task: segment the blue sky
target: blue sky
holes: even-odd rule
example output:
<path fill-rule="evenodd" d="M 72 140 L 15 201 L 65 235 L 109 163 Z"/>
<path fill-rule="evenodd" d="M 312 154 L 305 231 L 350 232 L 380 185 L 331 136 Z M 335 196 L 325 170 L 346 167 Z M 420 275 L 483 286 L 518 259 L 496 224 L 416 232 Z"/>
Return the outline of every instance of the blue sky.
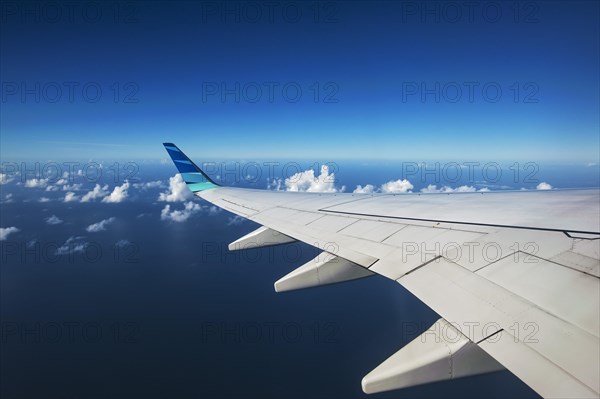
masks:
<path fill-rule="evenodd" d="M 577 163 L 599 162 L 599 4 L 591 1 L 498 3 L 497 8 L 486 6 L 450 8 L 441 2 L 293 3 L 294 7 L 270 9 L 265 3 L 227 3 L 121 3 L 96 10 L 78 6 L 72 10 L 61 2 L 57 11 L 44 3 L 4 4 L 0 36 L 2 88 L 0 154 L 3 160 L 41 159 L 163 159 L 162 141 L 175 142 L 195 157 L 215 159 L 290 158 L 429 160 L 469 159 Z"/>

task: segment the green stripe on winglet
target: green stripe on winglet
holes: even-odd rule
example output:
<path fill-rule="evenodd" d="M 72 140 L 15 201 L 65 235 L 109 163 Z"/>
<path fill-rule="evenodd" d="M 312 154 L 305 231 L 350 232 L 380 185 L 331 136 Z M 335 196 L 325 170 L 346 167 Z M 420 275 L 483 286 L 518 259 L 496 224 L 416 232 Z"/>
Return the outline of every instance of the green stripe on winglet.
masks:
<path fill-rule="evenodd" d="M 204 182 L 202 183 L 188 183 L 187 186 L 191 191 L 196 192 L 203 191 L 209 189 L 215 188 L 219 187 L 217 185 L 210 182 Z"/>

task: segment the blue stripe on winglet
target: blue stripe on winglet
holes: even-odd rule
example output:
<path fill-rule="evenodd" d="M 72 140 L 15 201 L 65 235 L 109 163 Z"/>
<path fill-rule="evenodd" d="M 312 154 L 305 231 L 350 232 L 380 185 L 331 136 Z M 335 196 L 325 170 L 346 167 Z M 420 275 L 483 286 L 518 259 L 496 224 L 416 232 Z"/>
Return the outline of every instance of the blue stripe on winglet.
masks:
<path fill-rule="evenodd" d="M 211 179 L 173 143 L 163 143 L 163 144 L 177 169 L 182 175 L 183 180 L 185 181 L 188 188 L 193 192 L 197 192 L 213 188 L 220 187 Z"/>

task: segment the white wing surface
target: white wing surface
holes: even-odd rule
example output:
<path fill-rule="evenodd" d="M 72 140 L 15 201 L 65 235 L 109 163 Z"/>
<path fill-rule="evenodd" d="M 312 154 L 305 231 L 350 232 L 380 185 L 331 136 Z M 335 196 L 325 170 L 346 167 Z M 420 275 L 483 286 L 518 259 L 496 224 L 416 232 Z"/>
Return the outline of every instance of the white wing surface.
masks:
<path fill-rule="evenodd" d="M 301 241 L 319 248 L 323 253 L 275 283 L 277 292 L 335 283 L 379 274 L 398 282 L 440 315 L 440 319 L 427 331 L 386 360 L 362 380 L 363 391 L 372 393 L 499 370 L 506 368 L 544 397 L 600 397 L 600 193 L 599 189 L 435 194 L 318 194 L 244 189 L 218 186 L 172 143 L 165 146 L 194 195 L 264 226 L 229 245 L 231 250 Z"/>

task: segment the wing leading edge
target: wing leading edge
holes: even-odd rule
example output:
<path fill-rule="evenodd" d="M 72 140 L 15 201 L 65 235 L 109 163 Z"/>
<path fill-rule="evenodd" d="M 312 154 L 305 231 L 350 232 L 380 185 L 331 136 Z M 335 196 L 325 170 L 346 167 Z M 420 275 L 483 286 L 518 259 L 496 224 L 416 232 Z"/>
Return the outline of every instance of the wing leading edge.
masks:
<path fill-rule="evenodd" d="M 600 386 L 600 189 L 532 192 L 493 192 L 489 193 L 373 195 L 289 193 L 218 186 L 172 143 L 165 146 L 186 182 L 195 195 L 231 212 L 259 223 L 262 227 L 231 244 L 230 249 L 283 244 L 298 240 L 323 249 L 321 255 L 279 280 L 274 287 L 279 291 L 311 287 L 379 274 L 397 281 L 441 316 L 437 323 L 376 368 L 363 379 L 363 391 L 371 393 L 494 371 L 505 367 L 544 397 L 599 397 Z"/>

